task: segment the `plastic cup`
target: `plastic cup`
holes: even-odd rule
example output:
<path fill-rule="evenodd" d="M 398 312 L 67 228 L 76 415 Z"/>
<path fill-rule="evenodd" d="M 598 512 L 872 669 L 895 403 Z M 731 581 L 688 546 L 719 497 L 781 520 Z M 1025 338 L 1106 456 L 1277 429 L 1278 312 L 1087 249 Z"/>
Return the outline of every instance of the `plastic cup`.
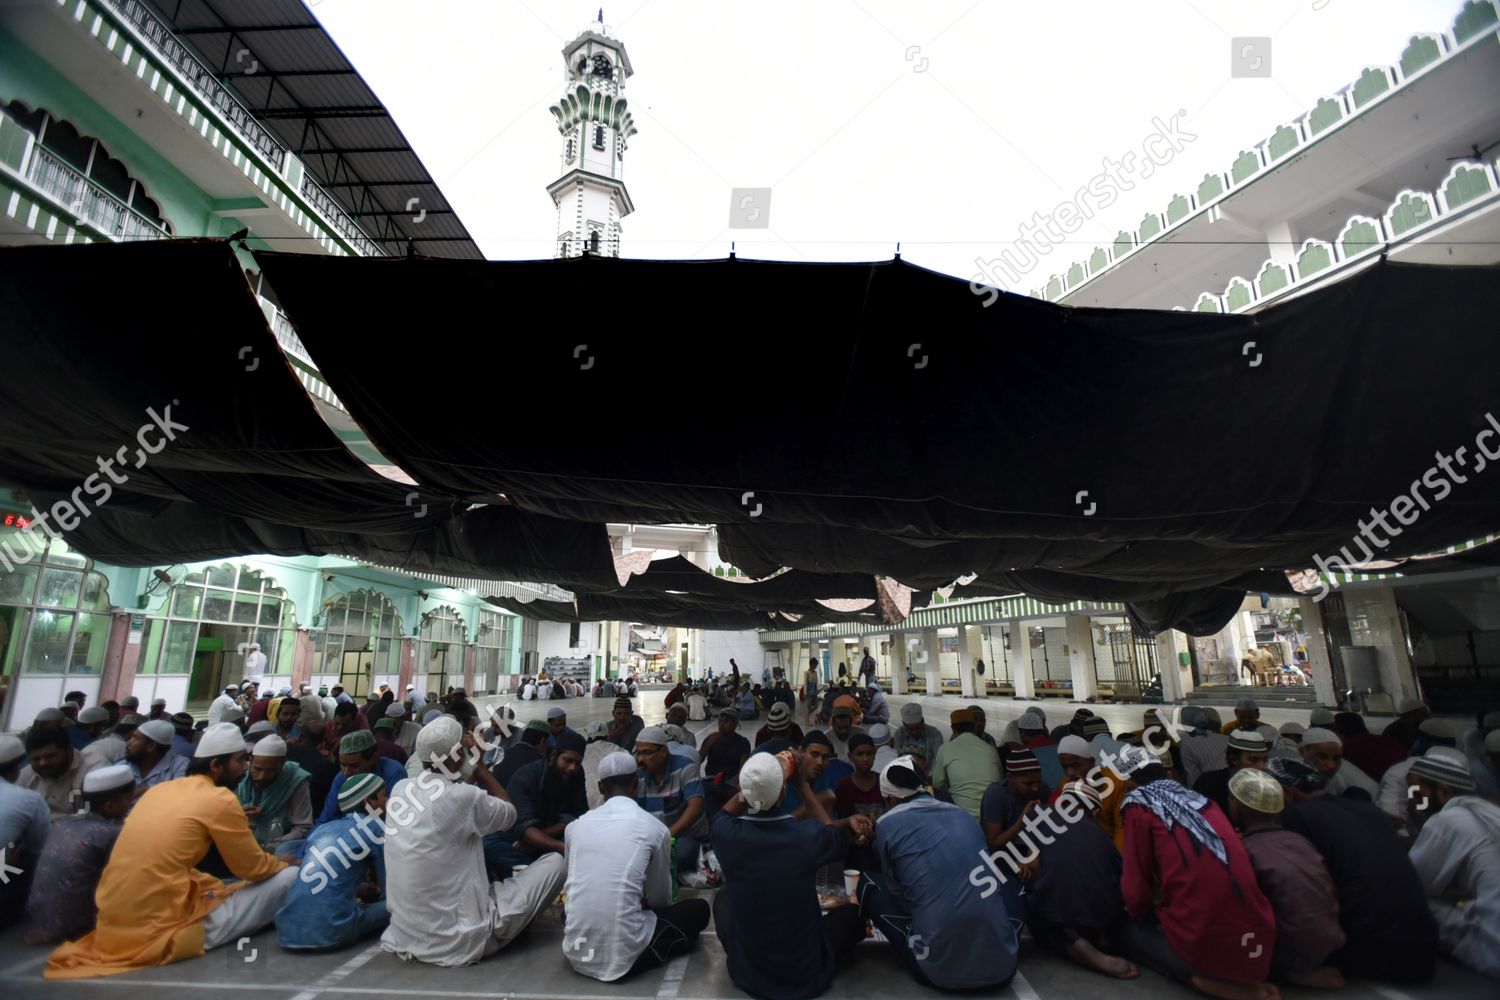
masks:
<path fill-rule="evenodd" d="M 851 900 L 856 898 L 857 887 L 861 872 L 854 869 L 846 869 L 843 871 L 845 891 Z"/>

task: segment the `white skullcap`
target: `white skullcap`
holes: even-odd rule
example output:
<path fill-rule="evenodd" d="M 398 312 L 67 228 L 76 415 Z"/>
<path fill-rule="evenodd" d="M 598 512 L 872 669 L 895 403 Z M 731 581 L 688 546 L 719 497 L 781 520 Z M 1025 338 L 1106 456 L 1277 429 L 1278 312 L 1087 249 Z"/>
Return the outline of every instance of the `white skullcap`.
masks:
<path fill-rule="evenodd" d="M 1034 710 L 1028 709 L 1017 720 L 1018 728 L 1024 731 L 1033 731 L 1045 729 L 1044 716 Z"/>
<path fill-rule="evenodd" d="M 175 734 L 175 728 L 169 721 L 162 719 L 144 721 L 137 727 L 137 731 L 155 743 L 162 746 L 170 746 L 174 740 Z"/>
<path fill-rule="evenodd" d="M 1326 708 L 1320 707 L 1312 710 L 1309 719 L 1309 725 L 1315 727 L 1325 727 L 1334 723 L 1335 716 L 1333 712 Z"/>
<path fill-rule="evenodd" d="M 85 795 L 97 794 L 135 785 L 135 776 L 129 765 L 122 763 L 95 768 L 84 777 L 82 790 Z"/>
<path fill-rule="evenodd" d="M 446 759 L 462 740 L 463 729 L 457 718 L 440 714 L 438 718 L 434 719 L 423 726 L 415 741 L 415 749 L 419 759 L 424 765 L 433 762 L 434 755 L 439 761 Z"/>
<path fill-rule="evenodd" d="M 547 715 L 548 720 L 565 717 L 567 712 L 563 708 L 554 706 L 548 710 Z"/>
<path fill-rule="evenodd" d="M 600 761 L 598 772 L 598 780 L 603 781 L 612 778 L 638 772 L 634 757 L 629 753 L 622 751 L 616 751 L 609 754 Z"/>
<path fill-rule="evenodd" d="M 406 705 L 402 702 L 393 702 L 387 709 L 385 713 L 386 717 L 399 718 L 405 717 L 406 712 Z"/>
<path fill-rule="evenodd" d="M 55 707 L 48 707 L 39 711 L 34 719 L 34 723 L 61 721 L 65 717 L 61 710 Z"/>
<path fill-rule="evenodd" d="M 305 694 L 310 694 L 312 691 L 312 684 L 303 682 L 300 686 L 300 693 Z"/>
<path fill-rule="evenodd" d="M 26 756 L 24 745 L 18 737 L 11 735 L 2 735 L 0 739 L 0 767 L 7 766 Z"/>
<path fill-rule="evenodd" d="M 904 755 L 892 761 L 880 772 L 879 783 L 881 794 L 888 797 L 899 799 L 904 799 L 916 794 L 919 788 L 896 784 L 892 779 L 892 772 L 898 769 L 906 769 L 919 777 L 917 779 L 920 783 L 920 772 L 910 755 Z"/>
<path fill-rule="evenodd" d="M 1302 746 L 1319 743 L 1333 743 L 1342 745 L 1342 741 L 1339 735 L 1333 731 L 1322 727 L 1309 728 L 1303 735 L 1300 742 Z"/>
<path fill-rule="evenodd" d="M 109 717 L 108 711 L 99 706 L 91 706 L 84 709 L 80 712 L 77 720 L 80 724 L 87 725 L 107 721 Z"/>
<path fill-rule="evenodd" d="M 251 755 L 258 757 L 286 757 L 288 748 L 284 738 L 274 733 L 256 742 L 251 748 Z"/>
<path fill-rule="evenodd" d="M 167 703 L 164 698 L 159 697 L 154 699 L 151 703 L 153 707 L 158 706 L 165 707 Z"/>
<path fill-rule="evenodd" d="M 273 732 L 275 727 L 269 720 L 263 719 L 250 725 L 246 731 L 247 736 L 257 735 L 256 734 Z"/>
<path fill-rule="evenodd" d="M 890 743 L 892 738 L 890 727 L 882 723 L 877 723 L 871 727 L 868 734 L 876 747 L 884 746 Z"/>
<path fill-rule="evenodd" d="M 1060 741 L 1057 747 L 1057 753 L 1092 759 L 1094 753 L 1088 741 L 1076 735 L 1070 734 Z"/>
<path fill-rule="evenodd" d="M 739 776 L 741 793 L 752 812 L 762 812 L 773 808 L 780 800 L 785 781 L 782 762 L 779 758 L 771 754 L 762 752 L 753 754 L 742 767 Z"/>
<path fill-rule="evenodd" d="M 1279 730 L 1280 735 L 1287 736 L 1300 736 L 1305 733 L 1306 728 L 1299 723 L 1295 722 L 1287 722 L 1282 724 Z"/>
<path fill-rule="evenodd" d="M 636 743 L 663 746 L 671 742 L 670 736 L 662 726 L 652 726 L 644 728 L 636 737 Z"/>
<path fill-rule="evenodd" d="M 240 729 L 231 722 L 222 722 L 208 727 L 202 734 L 194 754 L 195 758 L 207 758 L 234 753 L 245 750 L 244 736 Z"/>
<path fill-rule="evenodd" d="M 409 683 L 406 687 L 406 691 L 411 691 L 415 690 L 415 684 Z"/>
<path fill-rule="evenodd" d="M 292 694 L 292 688 L 289 686 L 284 686 L 279 689 L 278 694 L 283 697 L 288 696 Z"/>

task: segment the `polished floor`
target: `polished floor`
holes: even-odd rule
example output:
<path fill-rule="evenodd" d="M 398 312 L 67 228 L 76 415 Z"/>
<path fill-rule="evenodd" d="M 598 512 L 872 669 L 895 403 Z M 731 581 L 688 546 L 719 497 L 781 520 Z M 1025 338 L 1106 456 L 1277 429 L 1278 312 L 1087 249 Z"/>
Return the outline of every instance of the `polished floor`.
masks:
<path fill-rule="evenodd" d="M 196 991 L 224 996 L 253 995 L 259 1000 L 293 1000 L 384 995 L 419 995 L 432 998 L 512 997 L 518 1000 L 607 1000 L 611 998 L 742 998 L 726 974 L 722 951 L 710 928 L 700 939 L 696 950 L 659 970 L 609 985 L 574 974 L 562 954 L 562 924 L 555 910 L 544 914 L 523 936 L 499 954 L 468 968 L 446 969 L 406 964 L 370 945 L 327 955 L 295 955 L 282 951 L 268 931 L 195 960 L 106 979 L 52 983 L 41 981 L 46 951 L 21 944 L 24 924 L 0 933 L 0 986 L 17 998 L 99 997 L 103 1000 L 167 1000 Z M 1031 1000 L 1108 996 L 1124 1000 L 1198 995 L 1147 972 L 1133 982 L 1112 981 L 1041 952 L 1024 937 L 1019 974 L 1008 987 L 989 995 Z M 842 969 L 827 997 L 854 1000 L 900 1000 L 941 995 L 910 980 L 885 945 L 866 942 Z M 1497 995 L 1497 982 L 1445 961 L 1435 982 L 1416 988 L 1354 981 L 1339 995 L 1364 1000 L 1476 1000 Z M 543 717 L 551 706 L 562 704 L 575 728 L 608 716 L 611 699 L 517 704 L 520 719 Z M 964 702 L 953 696 L 918 697 L 932 723 L 945 728 L 947 713 Z M 984 705 L 992 730 L 1019 715 L 1027 703 L 991 699 Z M 1142 706 L 1093 706 L 1118 729 L 1139 726 Z M 661 691 L 653 689 L 638 699 L 638 711 L 649 723 L 662 720 Z M 1051 724 L 1062 722 L 1076 706 L 1048 701 L 1045 706 Z M 1272 725 L 1307 715 L 1267 706 L 1263 714 Z M 1283 990 L 1288 998 L 1316 997 L 1315 991 Z M 892 698 L 893 707 L 908 699 Z"/>

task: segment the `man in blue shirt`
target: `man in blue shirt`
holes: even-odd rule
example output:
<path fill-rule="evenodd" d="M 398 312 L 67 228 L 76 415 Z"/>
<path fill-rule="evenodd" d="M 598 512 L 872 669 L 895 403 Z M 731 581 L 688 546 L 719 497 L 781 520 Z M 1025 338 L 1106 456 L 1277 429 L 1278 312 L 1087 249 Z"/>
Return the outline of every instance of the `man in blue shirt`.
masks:
<path fill-rule="evenodd" d="M 291 950 L 328 950 L 348 947 L 365 937 L 382 932 L 390 920 L 385 899 L 384 833 L 381 817 L 389 795 L 385 784 L 376 774 L 365 772 L 345 780 L 338 796 L 341 817 L 318 826 L 307 841 L 304 860 L 283 905 L 274 916 L 281 947 Z"/>
<path fill-rule="evenodd" d="M 643 729 L 634 741 L 639 783 L 637 799 L 642 808 L 661 819 L 673 837 L 679 878 L 697 872 L 699 843 L 707 836 L 702 785 L 698 766 L 685 758 L 673 756 L 668 750 L 669 736 L 659 725 Z"/>
<path fill-rule="evenodd" d="M 560 707 L 551 707 L 547 714 L 547 723 L 549 730 L 548 749 L 555 752 L 558 748 L 558 737 L 564 733 L 578 734 L 568 726 L 566 711 Z"/>
<path fill-rule="evenodd" d="M 824 810 L 831 814 L 834 810 L 836 787 L 843 778 L 853 773 L 853 766 L 835 758 L 832 740 L 820 730 L 813 730 L 804 735 L 802 747 L 802 764 L 799 770 L 807 779 L 806 783 L 822 804 Z M 801 796 L 800 785 L 786 788 L 785 809 L 799 819 L 811 818 L 813 814 Z"/>
<path fill-rule="evenodd" d="M 872 920 L 895 947 L 913 976 L 921 983 L 943 989 L 997 988 L 1008 982 L 1016 971 L 1018 942 L 1002 896 L 984 864 L 986 839 L 971 815 L 955 805 L 931 797 L 911 757 L 902 757 L 887 765 L 879 782 L 888 807 L 876 825 L 875 849 L 882 865 L 880 875 L 863 874 L 858 891 L 861 914 Z"/>
<path fill-rule="evenodd" d="M 770 754 L 753 754 L 740 771 L 740 788 L 714 820 L 711 837 L 728 884 L 718 892 L 713 904 L 715 931 L 725 951 L 730 979 L 750 996 L 772 1000 L 803 1000 L 821 995 L 832 984 L 837 960 L 850 954 L 865 934 L 860 910 L 849 904 L 820 915 L 815 876 L 821 867 L 843 859 L 850 840 L 867 842 L 874 827 L 866 815 L 834 821 L 808 784 L 800 753 L 788 751 L 798 757 L 793 779 L 814 819 L 798 821 L 783 806 L 785 783 L 782 760 Z"/>
<path fill-rule="evenodd" d="M 406 769 L 394 760 L 380 755 L 371 730 L 355 730 L 345 734 L 339 742 L 339 760 L 340 774 L 334 779 L 314 829 L 343 815 L 338 802 L 341 789 L 347 780 L 361 773 L 373 773 L 382 779 L 388 792 L 401 780 L 407 777 Z"/>
<path fill-rule="evenodd" d="M 565 827 L 589 811 L 582 762 L 586 749 L 584 738 L 575 732 L 567 731 L 557 736 L 557 748 L 546 758 L 538 759 L 516 770 L 504 786 L 517 815 L 512 827 L 484 835 L 486 865 L 503 879 L 508 878 L 516 865 L 528 865 L 546 853 L 564 853 Z"/>
<path fill-rule="evenodd" d="M 755 697 L 750 685 L 744 684 L 732 698 L 732 707 L 742 721 L 756 718 L 758 714 L 755 701 Z"/>

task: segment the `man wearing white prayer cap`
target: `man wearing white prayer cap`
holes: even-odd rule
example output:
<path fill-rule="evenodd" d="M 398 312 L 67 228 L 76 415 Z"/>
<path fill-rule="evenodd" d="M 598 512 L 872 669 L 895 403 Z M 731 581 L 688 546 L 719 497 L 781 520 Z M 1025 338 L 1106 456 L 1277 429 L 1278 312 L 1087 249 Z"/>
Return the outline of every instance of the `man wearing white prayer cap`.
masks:
<path fill-rule="evenodd" d="M 170 721 L 155 719 L 141 723 L 127 741 L 125 759 L 136 776 L 137 796 L 142 795 L 150 788 L 158 784 L 186 776 L 190 759 L 171 749 L 177 731 Z"/>
<path fill-rule="evenodd" d="M 1343 758 L 1342 739 L 1331 729 L 1316 726 L 1303 733 L 1299 747 L 1302 760 L 1314 767 L 1324 778 L 1328 795 L 1374 802 L 1379 794 L 1379 785 L 1355 765 Z"/>
<path fill-rule="evenodd" d="M 259 642 L 251 642 L 244 658 L 245 677 L 258 687 L 264 684 L 264 676 L 268 660 L 267 656 L 261 651 Z"/>
<path fill-rule="evenodd" d="M 396 724 L 394 738 L 396 742 L 409 756 L 415 753 L 416 739 L 422 728 L 421 724 L 414 721 L 410 718 L 406 704 L 400 701 L 395 701 L 386 709 L 386 717 L 395 720 Z"/>
<path fill-rule="evenodd" d="M 791 750 L 775 755 L 754 752 L 738 773 L 740 789 L 714 818 L 711 838 L 727 881 L 712 903 L 715 931 L 724 948 L 729 978 L 744 992 L 761 997 L 818 996 L 831 985 L 837 958 L 849 954 L 864 936 L 864 920 L 854 906 L 838 906 L 821 916 L 815 902 L 817 872 L 826 865 L 844 860 L 850 844 L 873 836 L 874 823 L 863 814 L 834 822 L 809 784 L 801 753 Z M 784 808 L 785 766 L 793 768 L 792 782 L 812 819 L 795 820 Z"/>
<path fill-rule="evenodd" d="M 259 848 L 234 790 L 245 773 L 248 756 L 239 727 L 223 722 L 204 730 L 186 778 L 157 784 L 136 801 L 115 844 L 95 895 L 99 908 L 96 931 L 58 947 L 49 958 L 44 978 L 69 979 L 108 975 L 180 961 L 257 932 L 271 922 L 296 876 L 296 868 Z M 215 847 L 228 870 L 240 881 L 229 885 L 195 867 Z"/>
<path fill-rule="evenodd" d="M 568 903 L 564 940 L 587 940 L 589 949 L 564 950 L 575 971 L 604 982 L 665 963 L 672 955 L 690 950 L 709 922 L 710 908 L 704 899 L 687 899 L 672 905 L 671 838 L 665 826 L 637 805 L 638 774 L 635 756 L 617 749 L 600 760 L 597 780 L 603 802 L 569 824 L 564 831 Z"/>
<path fill-rule="evenodd" d="M 236 703 L 239 687 L 235 684 L 230 684 L 224 688 L 221 694 L 212 701 L 207 712 L 207 719 L 210 726 L 217 724 L 224 721 L 224 713 L 231 707 L 238 708 Z"/>
<path fill-rule="evenodd" d="M 243 806 L 257 840 L 266 850 L 281 853 L 303 840 L 311 830 L 315 816 L 310 796 L 310 774 L 298 764 L 287 759 L 288 745 L 280 735 L 271 733 L 250 747 L 249 767 L 236 788 L 237 797 Z"/>
<path fill-rule="evenodd" d="M 556 897 L 564 882 L 566 865 L 561 854 L 544 854 L 517 876 L 490 884 L 485 867 L 483 837 L 512 827 L 518 816 L 504 789 L 487 768 L 467 766 L 481 755 L 478 746 L 455 717 L 442 715 L 423 727 L 414 746 L 423 771 L 396 784 L 386 808 L 387 828 L 394 831 L 385 844 L 387 898 L 398 901 L 381 941 L 383 949 L 402 958 L 444 966 L 468 965 L 499 950 L 516 937 Z M 474 784 L 460 781 L 466 770 L 473 774 Z"/>
<path fill-rule="evenodd" d="M 114 764 L 93 769 L 84 779 L 83 790 L 84 811 L 61 819 L 54 824 L 39 862 L 28 908 L 34 927 L 24 938 L 27 944 L 50 944 L 79 936 L 93 929 L 97 912 L 94 896 L 100 877 L 134 798 L 135 776 L 126 764 Z"/>

